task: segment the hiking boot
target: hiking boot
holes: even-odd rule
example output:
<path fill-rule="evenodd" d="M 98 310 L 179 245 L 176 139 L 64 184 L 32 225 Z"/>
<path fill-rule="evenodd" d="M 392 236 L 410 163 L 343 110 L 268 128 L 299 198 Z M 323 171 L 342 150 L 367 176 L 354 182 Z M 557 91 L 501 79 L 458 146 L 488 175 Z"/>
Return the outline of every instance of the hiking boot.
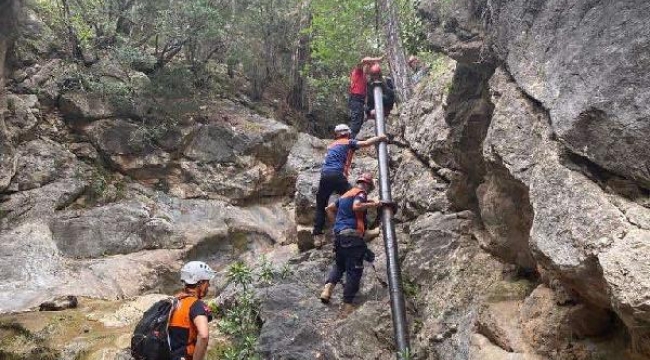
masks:
<path fill-rule="evenodd" d="M 348 317 L 356 308 L 353 304 L 347 303 L 343 303 L 343 305 L 341 308 L 339 315 L 339 319 L 344 319 Z"/>
<path fill-rule="evenodd" d="M 326 283 L 320 296 L 321 303 L 328 304 L 332 295 L 333 289 L 334 291 L 335 284 L 330 283 Z"/>

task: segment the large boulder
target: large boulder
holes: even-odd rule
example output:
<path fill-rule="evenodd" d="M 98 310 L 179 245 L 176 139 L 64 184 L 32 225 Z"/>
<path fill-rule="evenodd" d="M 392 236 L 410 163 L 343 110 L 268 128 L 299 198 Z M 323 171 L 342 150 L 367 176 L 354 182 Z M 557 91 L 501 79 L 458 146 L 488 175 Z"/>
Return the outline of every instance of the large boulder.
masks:
<path fill-rule="evenodd" d="M 60 97 L 59 102 L 59 108 L 70 125 L 79 125 L 96 120 L 116 117 L 117 114 L 106 97 L 100 94 L 89 93 L 78 91 L 80 92 L 67 92 Z"/>
<path fill-rule="evenodd" d="M 185 192 L 183 182 L 195 183 L 200 191 L 195 190 L 191 192 L 206 194 L 203 196 L 228 198 L 238 202 L 243 202 L 255 197 L 264 196 L 280 196 L 290 194 L 295 180 L 295 175 L 283 169 L 290 151 L 296 138 L 296 132 L 286 125 L 269 118 L 248 112 L 240 106 L 226 101 L 219 104 L 207 124 L 202 125 L 188 137 L 187 144 L 182 151 L 184 157 L 179 162 L 180 173 L 178 179 L 172 179 L 170 187 L 180 192 Z M 227 110 L 233 111 L 227 115 L 222 113 Z"/>
<path fill-rule="evenodd" d="M 6 98 L 8 113 L 5 119 L 5 124 L 8 131 L 12 138 L 24 136 L 34 129 L 37 124 L 40 117 L 39 103 L 36 95 L 29 94 L 27 95 L 21 95 L 9 94 Z"/>
<path fill-rule="evenodd" d="M 34 189 L 12 193 L 3 197 L 3 201 L 0 205 L 0 229 L 10 229 L 25 221 L 30 221 L 33 219 L 46 219 L 52 216 L 56 210 L 62 209 L 71 204 L 85 192 L 88 186 L 88 182 L 82 179 L 71 178 L 73 179 L 62 179 Z"/>
<path fill-rule="evenodd" d="M 123 119 L 105 119 L 94 122 L 83 130 L 100 153 L 110 162 L 111 166 L 120 172 L 131 176 L 137 179 L 158 179 L 170 160 L 170 154 L 156 146 L 154 140 L 148 137 L 147 129 Z"/>
<path fill-rule="evenodd" d="M 69 178 L 82 178 L 88 166 L 78 161 L 75 156 L 59 143 L 47 138 L 41 138 L 21 144 L 17 150 L 17 159 L 16 172 L 10 184 L 9 189 L 13 191 L 22 191 L 37 188 L 57 180 Z"/>
<path fill-rule="evenodd" d="M 641 49 L 648 46 L 647 3 L 643 0 L 628 0 L 605 3 L 595 3 L 589 0 L 578 0 L 569 6 L 562 0 L 487 2 L 480 0 L 463 0 L 451 2 L 426 2 L 422 4 L 423 13 L 430 19 L 429 38 L 434 47 L 440 48 L 456 59 L 466 63 L 500 62 L 506 65 L 515 80 L 525 93 L 541 103 L 550 112 L 550 122 L 560 141 L 571 151 L 590 160 L 608 170 L 650 187 L 648 132 L 650 126 L 647 117 L 650 92 L 645 90 L 650 83 L 650 63 Z"/>
<path fill-rule="evenodd" d="M 169 220 L 162 217 L 152 217 L 144 204 L 135 202 L 115 204 L 92 209 L 84 212 L 72 211 L 58 216 L 51 221 L 52 236 L 61 252 L 68 257 L 79 258 L 91 258 L 115 254 L 122 254 L 134 252 L 145 249 L 166 248 L 177 248 L 183 245 L 180 235 L 175 233 Z"/>
<path fill-rule="evenodd" d="M 621 261 L 622 254 L 648 236 L 650 229 L 645 221 L 650 215 L 650 211 L 623 198 L 605 192 L 594 180 L 598 180 L 598 173 L 579 173 L 580 168 L 573 165 L 570 158 L 562 158 L 562 146 L 553 139 L 548 119 L 543 110 L 529 100 L 503 71 L 498 70 L 491 81 L 492 92 L 495 105 L 494 115 L 483 148 L 489 167 L 494 166 L 494 176 L 518 183 L 517 188 L 525 187 L 534 214 L 527 243 L 523 237 L 509 239 L 518 241 L 514 246 L 525 253 L 528 244 L 536 262 L 544 269 L 549 271 L 562 281 L 566 287 L 576 292 L 589 303 L 605 308 L 612 307 L 631 329 L 639 321 L 647 321 L 646 301 L 632 294 L 647 288 L 645 279 L 650 258 L 639 251 L 636 256 L 625 255 L 625 261 Z M 620 281 L 622 272 L 626 274 L 625 281 Z M 495 223 L 504 225 L 508 223 L 501 220 Z M 484 198 L 493 204 L 494 199 Z M 511 192 L 510 197 L 517 193 Z"/>
<path fill-rule="evenodd" d="M 440 359 L 456 359 L 458 354 L 467 354 L 470 350 L 470 343 L 478 313 L 478 308 L 484 300 L 486 294 L 502 276 L 504 266 L 480 248 L 473 235 L 476 230 L 476 219 L 470 211 L 447 214 L 437 213 L 425 213 L 405 226 L 407 233 L 403 240 L 406 246 L 399 249 L 405 253 L 402 265 L 405 294 L 407 299 L 417 303 L 419 330 L 413 338 L 413 346 L 417 356 L 433 355 Z"/>
<path fill-rule="evenodd" d="M 395 157 L 396 165 L 394 170 L 392 170 L 392 190 L 393 200 L 399 205 L 400 215 L 402 220 L 412 220 L 425 213 L 430 212 L 445 212 L 452 208 L 446 194 L 448 186 L 448 182 L 435 173 L 435 171 L 422 162 L 422 160 L 411 151 L 405 150 Z"/>
<path fill-rule="evenodd" d="M 65 272 L 64 259 L 53 240 L 52 235 L 47 223 L 39 220 L 21 225 L 10 231 L 4 232 L 0 235 L 0 266 L 3 276 L 0 286 L 0 312 L 5 312 L 28 306 L 36 305 L 49 297 L 47 289 L 61 285 L 65 280 Z"/>

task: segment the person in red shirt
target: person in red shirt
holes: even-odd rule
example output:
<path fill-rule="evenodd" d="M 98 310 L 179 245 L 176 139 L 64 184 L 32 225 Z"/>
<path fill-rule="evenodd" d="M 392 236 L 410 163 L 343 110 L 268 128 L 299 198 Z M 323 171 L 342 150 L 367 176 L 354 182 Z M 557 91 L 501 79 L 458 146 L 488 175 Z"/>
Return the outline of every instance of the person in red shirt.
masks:
<path fill-rule="evenodd" d="M 384 58 L 382 57 L 364 57 L 352 70 L 350 76 L 349 99 L 348 105 L 350 112 L 350 118 L 351 138 L 354 139 L 360 130 L 364 120 L 365 103 L 367 88 L 367 81 L 366 76 L 369 66 L 379 62 Z"/>

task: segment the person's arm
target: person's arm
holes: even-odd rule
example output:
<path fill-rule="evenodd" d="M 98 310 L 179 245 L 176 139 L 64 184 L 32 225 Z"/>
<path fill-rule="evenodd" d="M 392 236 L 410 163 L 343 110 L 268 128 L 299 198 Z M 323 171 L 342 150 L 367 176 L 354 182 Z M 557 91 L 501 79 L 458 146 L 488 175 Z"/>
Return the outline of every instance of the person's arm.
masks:
<path fill-rule="evenodd" d="M 367 147 L 375 144 L 381 141 L 387 140 L 387 136 L 384 134 L 378 136 L 372 137 L 368 139 L 360 141 L 357 142 L 357 146 L 360 147 Z"/>
<path fill-rule="evenodd" d="M 336 203 L 332 203 L 328 205 L 325 210 L 328 218 L 331 223 L 333 223 L 335 220 L 337 209 Z"/>
<path fill-rule="evenodd" d="M 383 56 L 379 56 L 381 57 L 364 57 L 361 61 L 359 65 L 366 65 L 382 61 L 383 60 Z"/>
<path fill-rule="evenodd" d="M 376 208 L 380 206 L 381 202 L 377 200 L 362 201 L 361 199 L 355 199 L 353 203 L 353 211 L 360 211 L 365 210 L 371 208 Z"/>
<path fill-rule="evenodd" d="M 208 317 L 204 315 L 199 315 L 194 318 L 193 322 L 197 329 L 197 341 L 195 346 L 195 350 L 193 356 L 193 360 L 204 360 L 207 349 L 209 338 Z"/>

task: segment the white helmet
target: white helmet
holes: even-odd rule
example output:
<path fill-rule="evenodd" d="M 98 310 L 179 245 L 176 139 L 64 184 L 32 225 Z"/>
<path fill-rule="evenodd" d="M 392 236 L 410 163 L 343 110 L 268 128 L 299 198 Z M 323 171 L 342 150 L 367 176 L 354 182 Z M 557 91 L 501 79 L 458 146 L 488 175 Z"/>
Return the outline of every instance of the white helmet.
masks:
<path fill-rule="evenodd" d="M 351 130 L 348 125 L 344 124 L 337 124 L 334 130 L 335 133 L 340 134 L 350 133 L 351 131 Z"/>
<path fill-rule="evenodd" d="M 196 284 L 200 281 L 205 280 L 211 280 L 215 276 L 216 272 L 210 268 L 207 264 L 201 261 L 190 261 L 182 267 L 180 276 L 182 281 L 186 284 L 191 285 Z"/>

